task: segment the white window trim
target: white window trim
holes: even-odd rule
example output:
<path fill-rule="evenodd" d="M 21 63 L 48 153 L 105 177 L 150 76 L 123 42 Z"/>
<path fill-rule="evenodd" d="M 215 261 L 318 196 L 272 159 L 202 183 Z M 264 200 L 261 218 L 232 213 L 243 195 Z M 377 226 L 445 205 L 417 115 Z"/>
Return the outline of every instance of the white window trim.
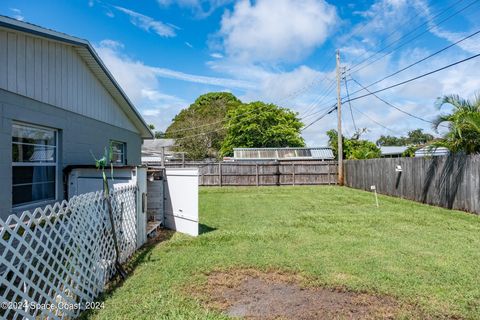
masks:
<path fill-rule="evenodd" d="M 12 162 L 12 168 L 15 166 L 52 166 L 56 167 L 55 174 L 55 180 L 53 181 L 55 185 L 55 198 L 51 199 L 35 201 L 13 205 L 13 197 L 12 200 L 12 209 L 19 210 L 32 208 L 35 205 L 40 206 L 49 204 L 58 200 L 59 197 L 58 192 L 58 185 L 60 178 L 58 173 L 59 159 L 58 150 L 59 134 L 59 130 L 54 128 L 39 125 L 16 121 L 12 121 L 12 129 L 15 124 L 16 125 L 52 131 L 55 133 L 55 145 L 50 147 L 55 148 L 55 155 L 56 157 L 55 162 Z M 13 178 L 12 176 L 11 184 L 11 188 L 13 193 Z M 23 144 L 23 143 L 15 142 L 11 141 L 11 144 Z M 37 144 L 31 144 L 25 143 L 27 145 L 39 145 Z M 44 144 L 39 146 L 45 146 Z"/>

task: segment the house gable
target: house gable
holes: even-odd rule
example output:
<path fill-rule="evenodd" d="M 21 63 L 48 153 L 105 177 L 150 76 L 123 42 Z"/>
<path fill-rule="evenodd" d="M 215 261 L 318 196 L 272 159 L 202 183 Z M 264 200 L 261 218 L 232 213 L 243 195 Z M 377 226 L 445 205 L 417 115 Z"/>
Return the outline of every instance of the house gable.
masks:
<path fill-rule="evenodd" d="M 63 42 L 55 41 L 5 28 L 0 28 L 0 81 L 0 88 L 103 122 L 138 133 L 140 133 L 138 128 L 125 112 L 118 102 L 118 98 L 114 98 L 92 70 L 84 54 L 85 49 Z"/>

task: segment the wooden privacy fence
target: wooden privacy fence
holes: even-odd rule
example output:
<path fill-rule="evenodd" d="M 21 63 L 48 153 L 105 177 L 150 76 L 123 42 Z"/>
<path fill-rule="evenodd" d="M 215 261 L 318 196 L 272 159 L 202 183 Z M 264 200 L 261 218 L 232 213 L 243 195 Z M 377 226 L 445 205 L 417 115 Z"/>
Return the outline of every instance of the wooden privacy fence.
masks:
<path fill-rule="evenodd" d="M 374 184 L 379 193 L 395 196 L 433 205 L 472 212 L 480 214 L 480 155 L 451 155 L 447 156 L 428 158 L 424 157 L 416 158 L 391 158 L 364 160 L 351 160 L 345 161 L 345 184 L 350 187 L 367 190 Z"/>
<path fill-rule="evenodd" d="M 55 319 L 76 317 L 84 309 L 104 290 L 105 285 L 117 271 L 114 266 L 116 257 L 112 235 L 112 231 L 105 199 L 101 191 L 73 197 L 69 200 L 42 209 L 38 208 L 34 212 L 25 211 L 21 216 L 11 215 L 6 221 L 0 220 L 0 301 L 2 305 L 0 315 L 1 319 Z M 137 187 L 135 183 L 116 184 L 111 193 L 112 204 L 120 253 L 120 262 L 125 262 L 137 249 L 137 214 L 136 199 Z"/>
<path fill-rule="evenodd" d="M 198 167 L 199 171 L 199 185 L 204 186 L 260 186 L 303 185 L 328 185 L 337 183 L 337 161 L 317 161 L 313 162 L 305 161 L 299 162 L 229 162 L 205 163 L 167 164 L 167 167 L 185 166 L 186 167 Z"/>

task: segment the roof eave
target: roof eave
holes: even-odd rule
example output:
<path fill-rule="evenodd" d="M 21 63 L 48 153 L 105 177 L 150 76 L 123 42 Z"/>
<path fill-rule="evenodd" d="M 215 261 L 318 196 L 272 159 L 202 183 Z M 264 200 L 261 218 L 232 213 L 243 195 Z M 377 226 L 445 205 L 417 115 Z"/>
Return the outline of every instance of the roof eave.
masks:
<path fill-rule="evenodd" d="M 129 107 L 128 110 L 124 110 L 129 118 L 135 125 L 143 139 L 154 139 L 154 135 L 143 118 L 120 86 L 119 85 L 93 48 L 89 41 L 71 36 L 66 34 L 51 30 L 32 24 L 23 22 L 4 16 L 0 16 L 0 27 L 3 27 L 30 34 L 60 42 L 69 44 L 73 46 L 86 48 L 91 55 L 118 92 Z M 131 111 L 132 118 L 129 116 L 128 111 Z"/>

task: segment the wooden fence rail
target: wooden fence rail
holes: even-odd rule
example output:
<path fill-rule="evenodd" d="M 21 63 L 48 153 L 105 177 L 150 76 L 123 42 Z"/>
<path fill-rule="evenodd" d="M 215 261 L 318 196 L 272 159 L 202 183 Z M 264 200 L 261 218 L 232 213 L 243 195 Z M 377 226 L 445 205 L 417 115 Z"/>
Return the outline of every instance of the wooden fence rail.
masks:
<path fill-rule="evenodd" d="M 424 158 L 393 158 L 362 160 L 349 160 L 344 162 L 345 174 L 345 184 L 350 187 L 366 190 L 370 190 L 371 185 L 375 185 L 377 192 L 384 194 L 395 196 L 442 207 L 467 211 L 480 214 L 480 155 L 451 155 L 442 157 Z"/>
<path fill-rule="evenodd" d="M 294 185 L 329 185 L 337 183 L 337 161 L 317 161 L 313 162 L 305 161 L 300 162 L 228 162 L 206 163 L 196 163 L 192 162 L 183 164 L 167 163 L 166 167 L 198 167 L 200 176 L 199 181 L 199 185 L 204 186 L 271 186 Z"/>

